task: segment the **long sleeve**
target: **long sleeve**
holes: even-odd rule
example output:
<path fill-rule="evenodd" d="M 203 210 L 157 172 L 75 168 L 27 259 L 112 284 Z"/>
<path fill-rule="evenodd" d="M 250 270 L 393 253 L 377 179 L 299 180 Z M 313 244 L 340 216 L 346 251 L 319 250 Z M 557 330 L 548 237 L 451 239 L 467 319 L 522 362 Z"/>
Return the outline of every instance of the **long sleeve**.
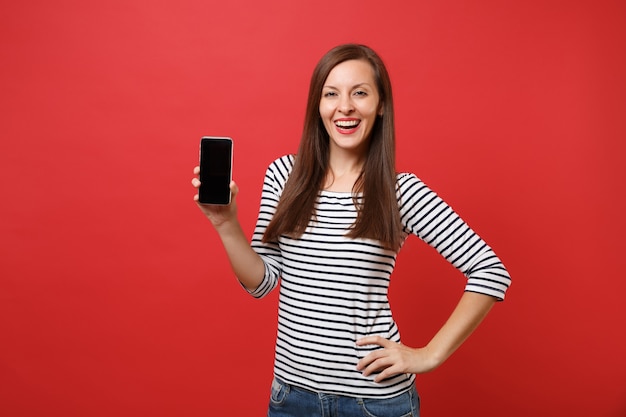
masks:
<path fill-rule="evenodd" d="M 467 277 L 466 291 L 481 293 L 503 300 L 511 281 L 510 275 L 501 261 L 490 247 L 460 217 L 450 206 L 413 174 L 401 174 L 398 179 L 401 217 L 407 233 L 412 233 L 433 247 L 447 260 Z"/>
<path fill-rule="evenodd" d="M 264 278 L 260 285 L 249 293 L 256 298 L 262 298 L 271 292 L 277 285 L 282 272 L 282 255 L 277 242 L 262 243 L 262 239 L 266 229 L 276 210 L 282 191 L 293 166 L 293 156 L 289 155 L 275 160 L 267 169 L 263 185 L 259 212 L 251 243 L 252 248 L 260 255 L 265 265 L 265 273 Z"/>

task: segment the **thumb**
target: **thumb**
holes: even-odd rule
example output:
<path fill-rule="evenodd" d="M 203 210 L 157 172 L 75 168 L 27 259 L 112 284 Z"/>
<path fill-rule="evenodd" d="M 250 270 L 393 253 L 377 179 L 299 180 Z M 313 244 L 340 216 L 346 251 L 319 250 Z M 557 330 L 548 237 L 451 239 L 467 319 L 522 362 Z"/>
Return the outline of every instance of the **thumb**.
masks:
<path fill-rule="evenodd" d="M 236 196 L 239 192 L 239 188 L 235 182 L 233 181 L 231 181 L 229 185 L 230 190 L 233 198 L 237 197 Z"/>

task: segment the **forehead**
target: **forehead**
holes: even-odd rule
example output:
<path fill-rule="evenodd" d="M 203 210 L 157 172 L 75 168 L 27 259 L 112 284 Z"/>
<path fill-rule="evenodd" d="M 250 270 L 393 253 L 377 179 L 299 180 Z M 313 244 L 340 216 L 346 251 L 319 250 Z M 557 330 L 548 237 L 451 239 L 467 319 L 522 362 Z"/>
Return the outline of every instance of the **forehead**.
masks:
<path fill-rule="evenodd" d="M 324 84 L 326 86 L 351 86 L 359 84 L 370 84 L 371 86 L 375 86 L 375 81 L 374 70 L 371 64 L 364 60 L 349 60 L 338 64 L 331 70 Z"/>

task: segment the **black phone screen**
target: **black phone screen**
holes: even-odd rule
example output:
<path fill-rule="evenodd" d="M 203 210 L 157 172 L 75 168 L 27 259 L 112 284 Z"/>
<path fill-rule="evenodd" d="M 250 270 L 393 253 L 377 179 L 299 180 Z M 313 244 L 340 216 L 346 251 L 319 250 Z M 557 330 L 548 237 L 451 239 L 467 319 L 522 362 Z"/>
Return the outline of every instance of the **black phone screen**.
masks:
<path fill-rule="evenodd" d="M 229 186 L 231 180 L 232 160 L 232 151 L 233 147 L 232 139 L 228 138 L 210 137 L 202 137 L 200 145 L 200 173 L 199 202 L 205 204 L 215 204 L 226 205 L 230 204 L 231 194 Z"/>

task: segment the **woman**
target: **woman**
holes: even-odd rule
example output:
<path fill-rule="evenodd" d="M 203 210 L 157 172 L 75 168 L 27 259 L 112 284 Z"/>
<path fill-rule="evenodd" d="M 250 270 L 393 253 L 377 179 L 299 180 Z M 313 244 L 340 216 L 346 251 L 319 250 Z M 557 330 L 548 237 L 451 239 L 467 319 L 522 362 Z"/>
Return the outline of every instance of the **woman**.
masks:
<path fill-rule="evenodd" d="M 502 300 L 510 282 L 509 274 L 489 246 L 468 227 L 452 209 L 414 175 L 395 172 L 395 138 L 392 88 L 384 64 L 375 52 L 363 45 L 347 44 L 331 49 L 318 63 L 311 80 L 304 128 L 298 153 L 277 159 L 267 169 L 257 223 L 250 245 L 239 224 L 234 198 L 239 190 L 232 182 L 233 203 L 229 206 L 198 205 L 215 227 L 225 247 L 234 272 L 245 289 L 254 297 L 263 297 L 276 287 L 280 278 L 278 330 L 269 416 L 419 416 L 419 399 L 414 385 L 415 374 L 431 371 L 443 363 L 463 342 L 482 320 L 496 300 Z M 434 247 L 468 278 L 466 289 L 449 319 L 425 347 L 413 348 L 403 345 L 387 299 L 387 289 L 398 251 L 410 232 Z M 192 182 L 197 188 L 200 182 L 195 177 Z"/>

